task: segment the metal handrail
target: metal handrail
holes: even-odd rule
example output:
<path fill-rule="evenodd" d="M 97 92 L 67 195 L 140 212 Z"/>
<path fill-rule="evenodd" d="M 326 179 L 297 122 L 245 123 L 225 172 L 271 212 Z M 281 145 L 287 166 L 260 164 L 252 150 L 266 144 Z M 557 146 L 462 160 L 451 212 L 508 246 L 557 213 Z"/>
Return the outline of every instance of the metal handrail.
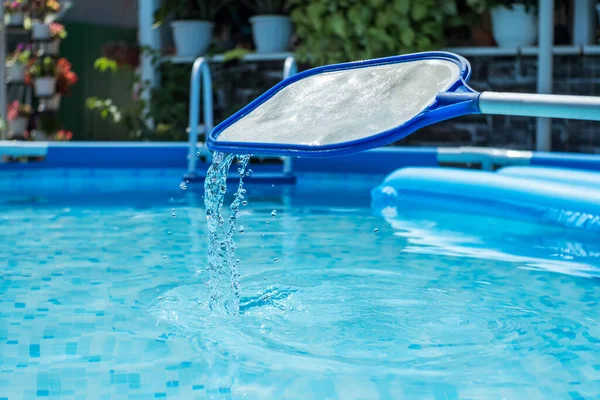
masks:
<path fill-rule="evenodd" d="M 189 134 L 188 167 L 188 174 L 193 177 L 196 173 L 197 157 L 198 134 L 199 120 L 200 98 L 200 90 L 203 89 L 203 111 L 204 125 L 206 134 L 212 130 L 213 126 L 212 80 L 208 60 L 203 57 L 196 59 L 193 65 L 191 77 L 190 91 Z"/>

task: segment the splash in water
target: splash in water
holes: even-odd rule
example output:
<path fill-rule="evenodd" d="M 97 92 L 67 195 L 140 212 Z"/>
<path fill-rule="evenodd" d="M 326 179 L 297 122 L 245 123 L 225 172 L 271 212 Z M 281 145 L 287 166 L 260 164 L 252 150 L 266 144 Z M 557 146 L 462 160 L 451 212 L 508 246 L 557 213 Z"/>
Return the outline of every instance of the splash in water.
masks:
<path fill-rule="evenodd" d="M 231 314 L 237 314 L 239 310 L 240 293 L 239 274 L 237 268 L 237 261 L 234 256 L 236 247 L 233 238 L 238 212 L 246 191 L 243 187 L 243 178 L 246 174 L 246 168 L 251 155 L 239 155 L 225 154 L 216 152 L 213 156 L 213 162 L 208 170 L 205 182 L 205 194 L 204 198 L 208 228 L 208 265 L 207 270 L 209 277 L 209 295 L 211 309 L 224 311 Z M 224 217 L 221 213 L 227 188 L 227 178 L 230 167 L 234 160 L 240 165 L 238 169 L 240 180 L 230 210 L 229 224 L 226 229 Z"/>

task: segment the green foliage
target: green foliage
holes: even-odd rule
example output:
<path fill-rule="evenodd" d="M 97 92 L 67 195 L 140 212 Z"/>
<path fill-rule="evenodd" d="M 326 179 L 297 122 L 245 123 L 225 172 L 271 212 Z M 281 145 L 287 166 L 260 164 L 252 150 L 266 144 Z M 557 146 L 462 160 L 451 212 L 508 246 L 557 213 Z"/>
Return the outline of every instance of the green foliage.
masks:
<path fill-rule="evenodd" d="M 29 71 L 33 78 L 44 77 L 54 77 L 56 74 L 56 66 L 55 62 L 53 58 L 49 56 L 39 58 L 30 68 Z"/>
<path fill-rule="evenodd" d="M 240 60 L 242 59 L 247 55 L 252 53 L 251 51 L 246 49 L 240 48 L 236 48 L 223 53 L 223 60 L 225 63 L 236 60 Z"/>
<path fill-rule="evenodd" d="M 286 0 L 245 0 L 244 3 L 254 10 L 257 15 L 281 15 L 285 13 L 286 9 Z"/>
<path fill-rule="evenodd" d="M 459 25 L 461 21 L 458 14 L 455 0 L 373 0 L 369 1 L 347 0 L 293 0 L 291 16 L 296 28 L 296 33 L 301 43 L 296 52 L 298 60 L 313 65 L 320 65 L 380 57 L 420 51 L 438 49 L 444 45 L 444 34 L 446 28 Z"/>
<path fill-rule="evenodd" d="M 113 73 L 116 73 L 118 69 L 118 65 L 116 61 L 106 57 L 101 57 L 96 60 L 93 67 L 101 72 L 110 71 Z"/>
<path fill-rule="evenodd" d="M 169 16 L 173 15 L 176 20 L 197 20 L 212 21 L 217 12 L 226 4 L 228 0 L 164 0 L 162 6 L 154 13 L 155 26 L 160 26 Z"/>
<path fill-rule="evenodd" d="M 163 79 L 163 84 L 158 88 L 152 88 L 137 75 L 131 89 L 137 95 L 126 105 L 116 105 L 112 99 L 103 99 L 95 97 L 91 97 L 86 100 L 86 107 L 91 110 L 97 112 L 100 117 L 112 123 L 123 126 L 129 133 L 130 139 L 139 140 L 154 140 L 161 141 L 186 140 L 187 116 L 187 99 L 189 95 L 189 85 L 181 83 L 189 81 L 189 67 L 160 62 L 159 54 L 143 47 L 142 51 L 151 56 L 155 68 L 159 68 Z M 95 68 L 102 72 L 108 71 L 115 73 L 128 66 L 120 67 L 115 60 L 104 58 L 98 58 L 94 64 Z M 153 127 L 146 122 L 150 119 L 155 123 Z"/>

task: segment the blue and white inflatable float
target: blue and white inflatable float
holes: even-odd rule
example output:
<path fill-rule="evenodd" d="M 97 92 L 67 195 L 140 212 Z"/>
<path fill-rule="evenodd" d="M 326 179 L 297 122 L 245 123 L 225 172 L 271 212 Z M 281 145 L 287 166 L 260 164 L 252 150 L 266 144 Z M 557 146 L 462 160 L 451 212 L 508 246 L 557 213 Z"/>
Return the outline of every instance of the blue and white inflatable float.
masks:
<path fill-rule="evenodd" d="M 416 209 L 443 209 L 454 211 L 500 216 L 586 230 L 600 231 L 600 173 L 573 169 L 534 167 L 507 167 L 494 172 L 448 168 L 404 168 L 397 170 L 386 177 L 381 185 L 372 190 L 372 206 L 375 210 L 383 213 L 391 208 L 399 210 Z"/>

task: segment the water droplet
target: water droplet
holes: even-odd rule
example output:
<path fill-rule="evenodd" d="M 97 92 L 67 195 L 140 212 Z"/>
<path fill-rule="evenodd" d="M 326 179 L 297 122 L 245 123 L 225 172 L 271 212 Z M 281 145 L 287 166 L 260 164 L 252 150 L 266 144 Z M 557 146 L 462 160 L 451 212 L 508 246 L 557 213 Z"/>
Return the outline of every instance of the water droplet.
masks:
<path fill-rule="evenodd" d="M 272 261 L 277 262 L 278 260 L 278 258 L 274 258 L 274 260 Z"/>
<path fill-rule="evenodd" d="M 277 211 L 275 210 L 274 209 L 271 213 L 271 216 L 274 217 L 277 215 Z"/>
<path fill-rule="evenodd" d="M 246 176 L 250 176 L 250 172 L 248 172 L 250 171 L 246 172 L 245 176 L 246 174 Z"/>
<path fill-rule="evenodd" d="M 240 203 L 244 206 L 248 205 L 248 202 L 244 200 L 245 201 L 243 201 Z"/>
<path fill-rule="evenodd" d="M 288 253 L 283 254 L 286 256 L 288 256 Z"/>
<path fill-rule="evenodd" d="M 172 217 L 176 217 L 175 209 L 174 211 L 173 209 L 171 216 L 172 214 Z"/>
<path fill-rule="evenodd" d="M 374 231 L 376 233 L 380 230 L 377 228 L 375 228 Z"/>
<path fill-rule="evenodd" d="M 186 190 L 187 188 L 187 186 L 185 182 L 181 182 L 179 186 L 180 189 L 182 190 Z"/>
<path fill-rule="evenodd" d="M 266 237 L 265 236 L 264 232 L 263 234 L 261 234 L 262 237 Z"/>
<path fill-rule="evenodd" d="M 248 169 L 248 172 L 251 173 L 254 171 L 252 169 Z"/>
<path fill-rule="evenodd" d="M 267 221 L 266 224 L 269 224 L 269 221 Z"/>
<path fill-rule="evenodd" d="M 199 151 L 196 152 L 196 157 L 200 157 L 201 156 L 201 152 Z"/>
<path fill-rule="evenodd" d="M 240 235 L 241 233 L 242 235 L 245 231 L 245 229 L 243 225 L 242 224 L 239 228 Z"/>
<path fill-rule="evenodd" d="M 166 259 L 167 257 L 167 255 L 165 255 L 162 257 Z"/>
<path fill-rule="evenodd" d="M 240 263 L 242 261 L 240 259 L 236 259 L 236 263 Z"/>
<path fill-rule="evenodd" d="M 267 280 L 267 277 L 264 277 L 264 280 Z"/>
<path fill-rule="evenodd" d="M 205 236 L 202 236 L 201 239 L 205 239 Z"/>
<path fill-rule="evenodd" d="M 168 231 L 168 235 L 171 235 L 171 231 Z"/>
<path fill-rule="evenodd" d="M 272 183 L 272 187 L 275 187 L 274 183 L 273 185 Z"/>

